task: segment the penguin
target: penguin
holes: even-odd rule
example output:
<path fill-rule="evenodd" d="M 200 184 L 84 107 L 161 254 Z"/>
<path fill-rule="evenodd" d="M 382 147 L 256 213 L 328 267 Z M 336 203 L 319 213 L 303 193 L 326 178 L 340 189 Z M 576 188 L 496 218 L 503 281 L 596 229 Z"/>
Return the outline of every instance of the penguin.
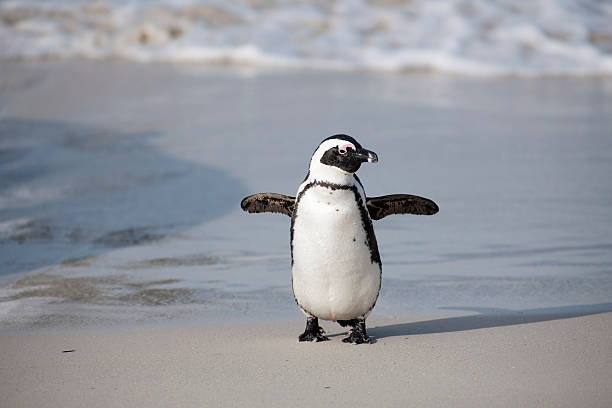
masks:
<path fill-rule="evenodd" d="M 410 214 L 433 215 L 440 210 L 434 201 L 422 197 L 405 194 L 397 194 L 374 197 L 367 197 L 363 186 L 356 174 L 362 163 L 378 163 L 377 153 L 364 149 L 353 137 L 339 133 L 323 140 L 312 154 L 307 175 L 299 187 L 295 197 L 276 193 L 260 193 L 245 197 L 241 203 L 241 209 L 250 213 L 268 212 L 285 214 L 291 217 L 290 239 L 293 295 L 298 306 L 306 316 L 306 328 L 297 340 L 318 342 L 329 340 L 324 331 L 319 325 L 319 319 L 338 322 L 342 327 L 351 327 L 343 342 L 356 344 L 369 343 L 365 321 L 375 305 L 381 288 L 382 264 L 372 222 L 393 214 Z"/>

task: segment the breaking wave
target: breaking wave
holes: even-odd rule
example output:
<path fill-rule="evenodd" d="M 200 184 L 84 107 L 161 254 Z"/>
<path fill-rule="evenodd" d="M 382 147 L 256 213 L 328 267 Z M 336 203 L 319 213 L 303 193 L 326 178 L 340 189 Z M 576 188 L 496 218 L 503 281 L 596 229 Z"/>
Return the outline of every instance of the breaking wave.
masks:
<path fill-rule="evenodd" d="M 103 59 L 116 58 L 147 62 L 167 61 L 242 64 L 266 67 L 281 67 L 337 69 L 366 69 L 396 71 L 428 70 L 477 75 L 611 75 L 612 68 L 612 2 L 593 0 L 548 0 L 526 1 L 504 0 L 460 0 L 438 1 L 412 0 L 224 0 L 195 1 L 191 0 L 143 0 L 128 2 L 117 0 L 88 1 L 68 0 L 45 2 L 34 0 L 11 0 L 0 2 L 0 59 L 81 58 Z"/>

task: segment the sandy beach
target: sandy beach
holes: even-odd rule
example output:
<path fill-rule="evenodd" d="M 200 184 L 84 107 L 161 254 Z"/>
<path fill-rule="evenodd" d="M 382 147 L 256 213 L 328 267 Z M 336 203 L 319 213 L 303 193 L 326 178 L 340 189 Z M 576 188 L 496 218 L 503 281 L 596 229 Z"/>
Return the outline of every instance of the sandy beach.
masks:
<path fill-rule="evenodd" d="M 118 0 L 0 1 L 0 407 L 7 407 L 452 407 L 612 407 L 612 24 L 612 3 L 598 0 L 515 1 L 511 0 L 386 1 Z M 342 303 L 379 296 L 366 324 L 373 344 L 343 344 L 344 331 L 337 323 L 321 322 L 332 341 L 311 344 L 297 343 L 306 320 L 294 302 L 292 266 L 289 217 L 281 214 L 248 214 L 239 207 L 244 196 L 265 191 L 295 196 L 306 173 L 329 183 L 329 174 L 307 167 L 313 151 L 325 137 L 347 133 L 378 159 L 357 171 L 367 197 L 409 193 L 435 200 L 441 211 L 431 216 L 395 215 L 374 221 L 364 238 L 369 252 L 357 258 L 364 215 L 324 218 L 316 207 L 310 220 L 335 222 L 332 234 L 293 234 L 304 242 L 326 242 L 310 255 L 324 258 L 303 270 L 308 282 L 315 268 L 355 284 L 346 290 L 315 289 L 314 297 Z M 366 291 L 354 272 L 369 261 L 382 264 L 382 287 L 371 283 Z M 334 281 L 325 274 L 313 281 Z M 350 193 L 345 208 L 354 208 Z"/>
<path fill-rule="evenodd" d="M 137 64 L 122 61 L 1 62 L 0 103 L 0 329 L 0 391 L 3 407 L 244 406 L 599 407 L 612 406 L 612 292 L 610 224 L 611 119 L 612 93 L 609 78 L 550 78 L 540 79 L 455 77 L 423 73 L 391 75 L 367 72 L 275 71 L 180 64 Z M 343 344 L 340 326 L 324 321 L 332 341 L 319 344 L 297 344 L 304 322 L 291 294 L 287 216 L 243 214 L 238 205 L 244 195 L 265 190 L 292 194 L 303 177 L 309 155 L 324 136 L 339 132 L 352 133 L 380 155 L 380 164 L 359 172 L 369 195 L 410 192 L 433 198 L 442 208 L 436 217 L 393 217 L 374 224 L 383 262 L 383 290 L 367 326 L 375 344 L 358 346 Z"/>
<path fill-rule="evenodd" d="M 521 323 L 530 319 L 468 317 L 423 321 L 373 319 L 369 333 L 375 338 L 375 344 L 354 346 L 341 343 L 342 333 L 337 325 L 325 324 L 332 340 L 321 343 L 297 343 L 296 336 L 302 329 L 302 322 L 138 331 L 106 331 L 0 336 L 0 380 L 4 407 L 159 407 L 246 406 L 259 407 L 306 406 L 369 407 L 413 406 L 424 407 L 608 407 L 612 404 L 612 312 L 575 318 L 542 318 L 531 323 Z"/>

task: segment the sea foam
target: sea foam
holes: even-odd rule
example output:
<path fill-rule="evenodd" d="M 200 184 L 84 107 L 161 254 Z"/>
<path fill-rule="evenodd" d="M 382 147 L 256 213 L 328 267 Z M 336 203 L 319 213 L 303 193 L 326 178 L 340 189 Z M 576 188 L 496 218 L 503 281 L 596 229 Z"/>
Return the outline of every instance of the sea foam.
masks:
<path fill-rule="evenodd" d="M 338 69 L 367 69 L 393 71 L 428 70 L 477 75 L 513 74 L 524 75 L 610 75 L 612 69 L 612 2 L 592 0 L 548 0 L 526 1 L 500 0 L 460 0 L 438 1 L 410 0 L 308 0 L 299 2 L 246 0 L 209 1 L 177 0 L 104 1 L 65 0 L 54 2 L 41 2 L 34 0 L 14 0 L 0 3 L 0 59 L 55 58 L 118 58 L 144 62 L 161 61 L 190 61 L 231 64 L 245 64 L 264 67 L 284 67 Z"/>

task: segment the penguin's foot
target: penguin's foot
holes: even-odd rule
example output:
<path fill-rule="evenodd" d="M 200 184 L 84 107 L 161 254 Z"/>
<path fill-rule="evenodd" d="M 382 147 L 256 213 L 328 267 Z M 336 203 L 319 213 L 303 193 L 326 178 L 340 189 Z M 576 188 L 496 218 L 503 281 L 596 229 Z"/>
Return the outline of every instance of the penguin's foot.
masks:
<path fill-rule="evenodd" d="M 352 326 L 348 336 L 341 341 L 348 343 L 357 344 L 370 343 L 370 339 L 367 335 L 365 323 L 365 319 L 356 319 L 348 321 L 341 321 L 346 322 Z M 341 325 L 343 324 L 339 322 Z"/>
<path fill-rule="evenodd" d="M 324 331 L 318 324 L 318 318 L 314 317 L 308 317 L 305 331 L 299 337 L 299 342 L 309 341 L 314 342 L 326 341 L 330 339 L 324 335 Z"/>

